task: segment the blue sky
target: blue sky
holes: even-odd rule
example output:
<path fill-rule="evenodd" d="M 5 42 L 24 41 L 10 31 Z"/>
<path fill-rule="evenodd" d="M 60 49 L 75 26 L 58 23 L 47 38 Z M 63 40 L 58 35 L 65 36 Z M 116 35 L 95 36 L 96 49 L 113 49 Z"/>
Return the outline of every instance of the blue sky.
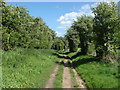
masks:
<path fill-rule="evenodd" d="M 120 13 L 120 0 L 118 4 L 119 6 L 119 15 Z"/>
<path fill-rule="evenodd" d="M 94 16 L 92 13 L 91 8 L 90 10 L 90 5 L 94 7 L 98 4 L 95 2 L 7 2 L 7 4 L 11 4 L 12 3 L 15 7 L 16 5 L 23 6 L 28 10 L 29 10 L 30 15 L 36 17 L 41 17 L 46 24 L 53 30 L 57 33 L 57 36 L 64 36 L 66 32 L 66 31 L 71 25 L 74 19 L 75 21 L 76 19 L 77 18 L 75 17 L 80 16 L 84 14 Z"/>

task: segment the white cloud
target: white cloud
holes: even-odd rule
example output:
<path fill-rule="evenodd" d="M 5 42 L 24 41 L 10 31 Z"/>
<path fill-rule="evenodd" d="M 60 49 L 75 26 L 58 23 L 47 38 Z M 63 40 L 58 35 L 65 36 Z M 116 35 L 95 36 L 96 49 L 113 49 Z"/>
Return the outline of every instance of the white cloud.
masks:
<path fill-rule="evenodd" d="M 65 29 L 65 30 L 69 28 L 71 25 L 72 24 L 63 24 L 58 27 L 56 28 L 61 29 Z"/>
<path fill-rule="evenodd" d="M 60 16 L 59 20 L 58 18 L 57 21 L 61 21 L 66 20 L 67 21 L 68 20 L 72 20 L 76 18 L 77 15 L 78 17 L 78 13 L 76 12 L 70 12 L 72 13 L 67 13 L 63 16 Z"/>
<path fill-rule="evenodd" d="M 86 4 L 81 7 L 77 12 L 73 12 L 67 13 L 59 17 L 60 18 L 56 20 L 59 22 L 60 22 L 60 26 L 57 28 L 62 29 L 66 29 L 70 27 L 74 19 L 76 21 L 78 20 L 76 18 L 79 16 L 85 15 L 94 17 L 94 15 L 91 10 L 91 7 L 96 7 L 98 2 L 105 2 L 109 3 L 109 2 L 113 1 L 117 2 L 119 0 L 114 1 L 116 0 L 98 0 L 100 1 L 96 1 L 96 3 L 89 5 L 91 4 Z M 93 0 L 93 1 L 94 1 L 95 0 Z M 92 1 L 91 0 L 91 2 L 92 2 Z"/>
<path fill-rule="evenodd" d="M 90 9 L 90 5 L 88 4 L 87 4 L 82 7 L 81 8 L 82 10 L 86 10 Z"/>
<path fill-rule="evenodd" d="M 94 14 L 92 12 L 89 4 L 87 4 L 83 6 L 77 11 L 79 12 L 73 12 L 67 13 L 59 17 L 60 18 L 56 20 L 59 22 L 60 22 L 60 27 L 59 25 L 58 29 L 68 29 L 71 25 L 73 22 L 73 20 L 77 21 L 77 17 L 80 16 L 85 15 L 89 16 L 93 16 L 94 18 Z M 97 3 L 95 3 L 90 6 L 94 7 L 97 6 Z"/>
<path fill-rule="evenodd" d="M 60 21 L 64 19 L 64 16 L 62 16 L 58 19 L 56 20 L 59 21 Z"/>
<path fill-rule="evenodd" d="M 91 4 L 86 4 L 81 7 L 78 11 L 74 12 L 66 13 L 58 18 L 57 21 L 61 24 L 56 28 L 60 29 L 64 29 L 65 30 L 69 29 L 71 25 L 73 22 L 73 21 L 77 21 L 77 17 L 80 16 L 85 15 L 94 17 L 94 14 L 92 12 L 91 7 L 96 7 L 99 1 L 100 2 L 105 2 L 109 3 L 111 0 L 101 0 L 97 0 L 96 3 L 89 5 Z M 118 0 L 115 1 L 116 0 L 112 0 L 113 1 L 118 2 Z M 92 2 L 91 0 L 90 2 Z M 93 1 L 94 1 L 95 0 L 93 0 Z"/>
<path fill-rule="evenodd" d="M 71 24 L 71 21 L 61 21 L 61 24 Z"/>
<path fill-rule="evenodd" d="M 60 34 L 57 30 L 56 33 L 57 35 L 61 35 L 61 32 Z"/>
<path fill-rule="evenodd" d="M 60 21 L 64 20 L 69 21 L 75 19 L 78 15 L 79 17 L 80 13 L 74 12 L 69 12 L 71 13 L 67 13 L 64 15 L 64 19 L 63 19 Z"/>

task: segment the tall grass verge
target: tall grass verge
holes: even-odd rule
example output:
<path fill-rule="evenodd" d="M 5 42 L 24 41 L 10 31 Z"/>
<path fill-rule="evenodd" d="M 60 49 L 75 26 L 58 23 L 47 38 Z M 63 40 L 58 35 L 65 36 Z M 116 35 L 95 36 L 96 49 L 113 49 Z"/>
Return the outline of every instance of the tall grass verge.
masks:
<path fill-rule="evenodd" d="M 118 63 L 113 63 L 115 64 L 110 63 L 100 62 L 95 61 L 94 57 L 86 56 L 80 56 L 78 57 L 74 59 L 73 58 L 73 63 L 74 67 L 80 76 L 81 76 L 88 88 L 118 88 L 118 78 L 120 78 L 118 75 Z"/>
<path fill-rule="evenodd" d="M 52 50 L 50 50 L 40 49 L 42 50 L 28 49 L 19 48 L 12 51 L 3 51 L 3 55 L 2 60 L 3 64 L 2 65 L 2 83 L 3 81 L 2 87 L 5 88 L 41 88 L 45 87 L 46 82 L 49 78 L 49 77 L 53 71 L 53 69 L 56 65 L 55 61 L 59 61 L 59 58 L 56 58 L 58 57 L 52 54 L 56 51 Z"/>
<path fill-rule="evenodd" d="M 63 72 L 64 62 L 63 59 L 59 67 L 59 68 L 56 78 L 56 79 L 54 83 L 54 88 L 62 88 L 63 75 Z"/>

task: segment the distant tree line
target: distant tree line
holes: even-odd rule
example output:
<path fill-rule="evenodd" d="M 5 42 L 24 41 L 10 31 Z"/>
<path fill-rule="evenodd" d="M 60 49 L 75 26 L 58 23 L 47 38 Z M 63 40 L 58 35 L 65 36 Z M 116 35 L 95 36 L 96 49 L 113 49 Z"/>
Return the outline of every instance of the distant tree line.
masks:
<path fill-rule="evenodd" d="M 96 58 L 97 57 L 100 59 L 98 60 L 102 59 L 107 56 L 110 52 L 114 51 L 119 48 L 120 48 L 120 24 L 119 26 L 120 19 L 118 13 L 118 5 L 115 3 L 113 2 L 109 3 L 101 2 L 99 3 L 98 3 L 97 7 L 91 7 L 91 9 L 93 12 L 95 17 L 88 16 L 84 15 L 80 17 L 77 17 L 77 21 L 74 21 L 72 25 L 67 31 L 67 33 L 65 37 L 68 39 L 70 51 L 73 52 L 77 50 L 77 48 L 81 48 L 81 50 L 80 54 L 85 55 L 89 52 L 89 48 L 90 49 L 95 50 L 96 54 Z M 92 45 L 92 49 L 91 47 Z M 93 48 L 94 46 L 94 49 Z"/>

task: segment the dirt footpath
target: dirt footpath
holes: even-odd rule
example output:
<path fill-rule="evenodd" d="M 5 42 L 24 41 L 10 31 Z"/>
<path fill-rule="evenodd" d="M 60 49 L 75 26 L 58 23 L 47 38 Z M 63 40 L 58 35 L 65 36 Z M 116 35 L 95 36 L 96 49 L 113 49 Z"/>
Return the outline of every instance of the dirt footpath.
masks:
<path fill-rule="evenodd" d="M 74 88 L 71 78 L 69 67 L 67 58 L 64 62 L 64 67 L 63 76 L 63 80 L 62 87 L 65 88 Z"/>
<path fill-rule="evenodd" d="M 54 88 L 54 82 L 56 78 L 57 73 L 59 69 L 59 66 L 62 60 L 61 58 L 59 62 L 59 63 L 54 70 L 53 75 L 52 73 L 49 80 L 48 80 L 45 88 Z"/>
<path fill-rule="evenodd" d="M 64 62 L 63 76 L 62 88 L 75 88 L 73 83 L 72 80 L 70 71 L 70 67 L 68 63 L 68 61 L 66 58 Z M 62 60 L 61 58 L 58 64 L 54 70 L 53 74 L 51 74 L 50 79 L 47 81 L 45 89 L 46 88 L 54 88 L 54 82 L 56 78 L 57 73 L 59 69 L 59 65 L 61 64 Z M 78 88 L 84 88 L 84 90 L 87 90 L 87 88 L 84 83 L 84 82 L 73 67 L 72 60 L 71 62 L 71 66 L 74 73 L 74 75 L 76 79 L 76 81 L 79 86 Z"/>
<path fill-rule="evenodd" d="M 84 82 L 80 77 L 76 71 L 73 67 L 72 60 L 71 62 L 72 70 L 73 70 L 76 80 L 76 81 L 79 86 L 78 88 L 86 88 L 83 90 L 87 90 L 87 88 L 84 83 Z"/>

